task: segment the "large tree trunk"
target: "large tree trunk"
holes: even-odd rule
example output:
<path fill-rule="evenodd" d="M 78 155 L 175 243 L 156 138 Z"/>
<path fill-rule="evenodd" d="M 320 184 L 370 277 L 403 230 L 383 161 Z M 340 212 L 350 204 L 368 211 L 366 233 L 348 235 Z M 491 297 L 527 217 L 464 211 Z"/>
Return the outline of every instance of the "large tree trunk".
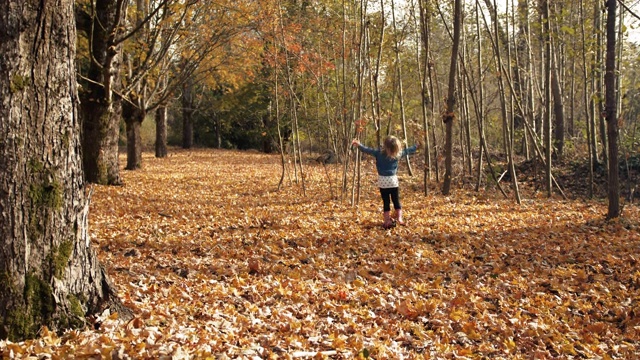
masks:
<path fill-rule="evenodd" d="M 127 161 L 126 170 L 133 170 L 141 168 L 142 164 L 142 146 L 141 133 L 140 131 L 142 122 L 137 120 L 126 121 L 127 147 Z"/>
<path fill-rule="evenodd" d="M 115 99 L 109 104 L 100 103 L 101 99 L 93 103 L 88 100 L 83 100 L 82 107 L 82 120 L 83 129 L 82 146 L 83 161 L 86 179 L 88 182 L 106 185 L 119 185 L 121 182 L 119 171 L 119 125 L 121 117 L 121 107 L 120 100 Z"/>
<path fill-rule="evenodd" d="M 142 162 L 142 148 L 141 125 L 146 116 L 146 111 L 127 102 L 123 103 L 123 114 L 126 126 L 127 144 L 127 161 L 126 170 L 135 170 L 141 168 Z"/>
<path fill-rule="evenodd" d="M 90 40 L 91 47 L 90 52 L 91 61 L 87 76 L 90 80 L 82 83 L 84 91 L 80 91 L 83 129 L 82 153 L 84 169 L 86 178 L 89 182 L 108 185 L 120 184 L 118 143 L 119 137 L 119 126 L 121 118 L 121 110 L 120 99 L 114 95 L 114 91 L 119 86 L 120 80 L 119 70 L 121 59 L 121 44 L 115 44 L 117 31 L 126 7 L 126 2 L 111 0 L 97 0 L 95 4 L 95 19 L 89 14 L 84 14 L 88 19 L 78 28 L 85 32 Z"/>
<path fill-rule="evenodd" d="M 15 341 L 36 336 L 42 325 L 58 331 L 68 328 L 84 326 L 86 315 L 100 312 L 107 307 L 115 306 L 121 315 L 127 312 L 121 305 L 89 242 L 87 217 L 89 197 L 86 193 L 82 167 L 75 59 L 76 30 L 73 15 L 73 0 L 60 0 L 54 7 L 37 0 L 0 0 L 0 8 L 7 10 L 0 21 L 0 107 L 0 215 L 0 331 L 0 339 L 6 338 Z"/>

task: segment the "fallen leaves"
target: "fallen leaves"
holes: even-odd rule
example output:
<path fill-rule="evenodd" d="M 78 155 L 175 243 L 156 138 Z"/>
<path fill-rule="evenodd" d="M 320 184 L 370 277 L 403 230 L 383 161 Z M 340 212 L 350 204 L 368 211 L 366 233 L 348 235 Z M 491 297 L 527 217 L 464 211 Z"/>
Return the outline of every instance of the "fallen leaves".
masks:
<path fill-rule="evenodd" d="M 636 357 L 640 349 L 640 289 L 638 208 L 625 206 L 625 220 L 603 222 L 606 205 L 596 202 L 537 199 L 518 205 L 486 193 L 460 192 L 448 198 L 416 192 L 421 179 L 402 178 L 403 206 L 410 225 L 382 231 L 380 207 L 373 168 L 366 168 L 360 205 L 356 208 L 332 198 L 324 167 L 312 165 L 305 167 L 306 198 L 292 178 L 280 192 L 276 191 L 281 169 L 278 157 L 252 153 L 204 150 L 188 152 L 178 151 L 167 159 L 146 158 L 143 170 L 123 173 L 124 187 L 96 187 L 90 214 L 91 240 L 125 304 L 135 311 L 135 319 L 125 323 L 105 312 L 98 320 L 99 327 L 57 335 L 43 329 L 40 338 L 22 343 L 0 342 L 0 353 L 4 359 L 50 354 L 52 358 L 240 358 L 244 359 L 317 358 L 583 358 L 624 359 Z M 328 170 L 338 180 L 341 167 Z"/>

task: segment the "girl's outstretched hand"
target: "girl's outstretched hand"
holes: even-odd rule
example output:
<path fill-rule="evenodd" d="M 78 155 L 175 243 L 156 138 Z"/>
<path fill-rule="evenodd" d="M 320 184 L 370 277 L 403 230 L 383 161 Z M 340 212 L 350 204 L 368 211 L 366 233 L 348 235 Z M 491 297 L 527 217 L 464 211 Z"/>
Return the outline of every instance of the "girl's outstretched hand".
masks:
<path fill-rule="evenodd" d="M 352 145 L 355 146 L 359 146 L 360 144 L 360 143 L 357 139 L 353 139 L 352 141 Z"/>

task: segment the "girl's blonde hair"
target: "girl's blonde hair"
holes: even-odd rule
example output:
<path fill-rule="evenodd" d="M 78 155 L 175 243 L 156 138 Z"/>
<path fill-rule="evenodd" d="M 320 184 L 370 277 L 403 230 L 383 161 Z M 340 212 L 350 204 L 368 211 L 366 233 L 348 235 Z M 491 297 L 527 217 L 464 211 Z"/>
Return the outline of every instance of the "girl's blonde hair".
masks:
<path fill-rule="evenodd" d="M 401 144 L 399 140 L 399 139 L 394 136 L 389 136 L 387 137 L 386 137 L 383 143 L 383 148 L 385 153 L 388 158 L 397 158 L 400 152 L 401 148 Z"/>

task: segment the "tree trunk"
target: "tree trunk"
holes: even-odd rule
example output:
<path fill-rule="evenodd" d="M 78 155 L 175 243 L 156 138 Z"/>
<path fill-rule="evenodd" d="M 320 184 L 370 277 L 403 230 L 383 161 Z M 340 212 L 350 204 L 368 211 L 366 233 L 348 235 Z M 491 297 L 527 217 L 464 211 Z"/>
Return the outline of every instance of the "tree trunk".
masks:
<path fill-rule="evenodd" d="M 569 114 L 567 124 L 567 131 L 569 138 L 573 140 L 575 136 L 575 112 L 577 105 L 576 98 L 577 100 L 577 93 L 576 80 L 578 72 L 577 71 L 577 62 L 576 60 L 577 56 L 571 58 L 571 72 L 572 76 L 570 78 L 569 91 L 570 97 L 569 104 Z M 577 46 L 575 45 L 572 51 L 576 54 L 578 53 Z"/>
<path fill-rule="evenodd" d="M 193 90 L 191 81 L 187 81 L 183 87 L 182 105 L 183 123 L 183 136 L 182 147 L 185 149 L 189 149 L 193 147 L 194 140 L 193 125 L 193 118 L 192 120 L 194 103 L 193 98 Z"/>
<path fill-rule="evenodd" d="M 183 109 L 183 149 L 191 149 L 194 145 L 194 134 L 193 125 L 192 112 L 191 110 Z"/>
<path fill-rule="evenodd" d="M 341 199 L 343 202 L 347 192 L 348 176 L 348 171 L 350 163 L 350 155 L 349 157 L 351 146 L 347 143 L 351 136 L 349 124 L 351 123 L 347 118 L 347 101 L 348 97 L 347 88 L 347 79 L 346 70 L 348 66 L 347 61 L 347 29 L 346 0 L 342 0 L 341 5 L 342 9 L 341 48 L 341 66 L 336 66 L 336 78 L 335 80 L 337 84 L 342 84 L 341 94 L 340 95 L 342 102 L 342 108 L 340 112 L 341 134 L 340 138 L 344 148 L 344 164 L 342 178 Z M 338 75 L 338 71 L 340 71 L 340 75 Z M 339 76 L 341 80 L 338 79 Z"/>
<path fill-rule="evenodd" d="M 155 115 L 156 127 L 155 154 L 156 158 L 163 158 L 167 157 L 167 110 L 166 106 L 160 106 L 156 111 Z"/>
<path fill-rule="evenodd" d="M 278 135 L 278 141 L 280 150 L 281 164 L 281 176 L 277 188 L 279 192 L 283 184 L 285 178 L 286 172 L 286 166 L 285 145 L 283 139 L 281 128 L 280 118 L 279 97 L 278 74 L 278 70 L 277 67 L 273 73 L 274 75 L 274 92 L 275 114 L 276 123 Z M 270 114 L 271 117 L 274 114 Z M 268 107 L 271 109 L 271 106 Z"/>
<path fill-rule="evenodd" d="M 552 157 L 551 159 L 552 149 L 551 120 L 551 38 L 549 20 L 549 5 L 548 0 L 543 0 L 541 5 L 542 7 L 542 12 L 544 51 L 544 70 L 543 74 L 544 78 L 544 118 L 543 122 L 544 136 L 545 158 L 546 167 L 545 172 L 545 187 L 548 197 L 552 196 Z"/>
<path fill-rule="evenodd" d="M 121 105 L 120 100 L 114 98 L 112 102 L 108 104 L 100 103 L 100 97 L 92 97 L 96 101 L 87 100 L 83 100 L 81 109 L 82 115 L 83 136 L 82 134 L 83 162 L 86 179 L 89 182 L 104 185 L 117 185 L 121 184 L 119 169 L 119 125 L 121 117 Z"/>
<path fill-rule="evenodd" d="M 432 88 L 428 86 L 427 80 L 430 73 L 430 67 L 429 62 L 431 52 L 430 45 L 430 29 L 431 13 L 429 8 L 429 4 L 423 4 L 423 1 L 419 1 L 420 19 L 420 30 L 421 38 L 424 49 L 423 59 L 421 64 L 419 54 L 417 67 L 420 76 L 421 104 L 424 132 L 423 136 L 424 148 L 424 173 L 423 180 L 424 194 L 428 196 L 428 182 L 431 178 L 431 145 L 429 139 L 429 117 L 433 115 L 433 111 L 428 112 L 429 107 L 433 105 L 433 97 Z M 421 66 L 423 72 L 420 74 Z"/>
<path fill-rule="evenodd" d="M 366 20 L 367 8 L 365 5 L 366 1 L 360 0 L 358 13 L 359 21 L 358 32 L 359 30 L 359 39 L 357 47 L 356 65 L 356 72 L 357 94 L 355 112 L 356 120 L 357 118 L 355 137 L 359 137 L 360 133 L 365 129 L 364 123 L 362 122 L 364 105 L 363 90 L 365 84 L 366 64 L 366 59 L 368 55 L 367 46 L 367 29 Z M 356 162 L 355 166 L 356 176 L 354 176 L 355 185 L 352 189 L 352 204 L 357 205 L 360 203 L 361 193 L 361 153 L 356 149 Z M 392 1 L 392 10 L 393 8 L 393 0 Z"/>
<path fill-rule="evenodd" d="M 127 140 L 127 159 L 126 170 L 135 170 L 141 168 L 142 162 L 142 150 L 141 127 L 142 122 L 146 116 L 146 112 L 126 102 L 123 107 L 123 115 L 125 119 Z"/>
<path fill-rule="evenodd" d="M 528 43 L 529 33 L 528 18 L 529 14 L 528 1 L 522 0 L 518 0 L 517 30 L 515 42 L 516 60 L 516 65 L 514 69 L 513 79 L 516 95 L 524 105 L 528 104 L 527 82 L 528 80 L 526 72 L 529 67 L 529 57 L 530 49 Z M 514 127 L 518 130 L 524 128 L 524 118 L 527 116 L 518 111 L 514 116 Z M 526 142 L 526 132 L 523 132 L 523 142 Z M 531 109 L 526 110 L 531 111 Z"/>
<path fill-rule="evenodd" d="M 475 10 L 476 27 L 477 49 L 477 54 L 478 84 L 478 98 L 476 107 L 479 143 L 478 156 L 477 175 L 475 191 L 479 191 L 481 183 L 483 179 L 484 168 L 483 163 L 483 146 L 485 145 L 484 120 L 484 80 L 484 76 L 482 72 L 483 67 L 482 44 L 482 40 L 480 28 L 480 16 L 479 2 L 476 1 Z"/>
<path fill-rule="evenodd" d="M 379 45 L 378 47 L 373 74 L 374 79 L 373 84 L 372 95 L 375 105 L 371 107 L 375 111 L 376 137 L 376 146 L 380 146 L 382 144 L 381 127 L 381 119 L 382 115 L 381 106 L 381 99 L 379 87 L 383 47 Z M 384 0 L 380 0 L 380 15 L 381 23 L 385 23 Z M 380 31 L 378 40 L 378 44 L 384 44 L 385 26 L 380 26 Z"/>
<path fill-rule="evenodd" d="M 557 56 L 552 55 L 555 61 L 552 61 L 553 67 L 551 74 L 551 83 L 553 98 L 553 104 L 555 118 L 554 137 L 554 146 L 557 152 L 557 156 L 561 158 L 564 152 L 565 128 L 564 103 L 562 95 L 559 76 Z"/>
<path fill-rule="evenodd" d="M 614 0 L 607 0 L 607 10 L 606 34 L 607 40 L 606 45 L 605 90 L 605 101 L 609 155 L 608 158 L 609 163 L 608 180 L 608 209 L 607 218 L 612 219 L 620 216 L 620 209 L 619 198 L 620 194 L 619 183 L 619 172 L 618 146 L 617 142 L 618 134 L 618 128 L 616 86 L 616 14 L 617 2 Z"/>
<path fill-rule="evenodd" d="M 521 200 L 514 161 L 514 119 L 510 115 L 514 113 L 513 108 L 513 101 L 519 99 L 514 99 L 515 89 L 513 85 L 510 81 L 512 77 L 509 72 L 510 67 L 505 66 L 502 57 L 502 45 L 507 49 L 507 58 L 510 59 L 510 43 L 508 35 L 505 35 L 506 44 L 500 44 L 500 39 L 497 35 L 503 32 L 496 21 L 493 24 L 496 36 L 495 41 L 495 55 L 496 66 L 499 70 L 498 86 L 501 108 L 501 115 L 503 122 L 503 144 L 506 156 L 507 156 L 508 170 L 512 183 L 516 200 L 519 205 Z M 507 93 L 504 85 L 506 77 L 510 89 L 509 100 L 507 98 Z M 494 14 L 492 18 L 498 18 L 497 9 L 497 5 L 494 0 Z"/>
<path fill-rule="evenodd" d="M 471 139 L 471 119 L 469 101 L 470 94 L 465 90 L 468 85 L 465 76 L 460 75 L 458 78 L 461 100 L 460 114 L 461 112 L 461 128 L 460 135 L 461 151 L 463 159 L 463 173 L 466 178 L 467 172 L 470 176 L 473 171 L 473 161 Z M 466 69 L 464 64 L 467 60 L 464 30 L 463 31 L 463 38 L 462 42 L 463 54 L 460 59 L 463 64 L 462 68 Z M 462 74 L 462 70 L 459 68 L 457 73 Z M 463 178 L 463 184 L 466 179 Z"/>
<path fill-rule="evenodd" d="M 596 2 L 594 8 L 594 25 L 596 36 L 596 48 L 595 52 L 596 56 L 594 74 L 596 78 L 595 101 L 595 109 L 594 122 L 597 118 L 597 123 L 599 130 L 600 139 L 602 146 L 602 159 L 606 168 L 608 168 L 608 155 L 607 150 L 608 148 L 606 127 L 604 114 L 606 110 L 603 107 L 606 95 L 603 95 L 603 83 L 602 68 L 603 64 L 602 55 L 603 52 L 602 19 L 601 3 Z"/>
<path fill-rule="evenodd" d="M 525 108 L 523 123 L 527 122 L 527 117 L 531 117 L 531 125 L 535 127 L 536 119 L 540 118 L 536 103 L 536 98 L 534 90 L 535 66 L 533 59 L 533 50 L 531 45 L 531 32 L 528 17 L 529 12 L 527 7 L 527 11 L 524 15 L 524 19 L 527 23 L 527 30 L 526 34 L 527 48 L 526 65 L 527 80 L 525 92 L 526 94 L 526 99 L 523 103 Z M 536 147 L 534 146 L 536 134 L 535 131 L 528 131 L 526 124 L 523 136 L 523 149 L 527 160 L 531 160 L 531 149 Z"/>
<path fill-rule="evenodd" d="M 120 81 L 121 45 L 114 43 L 123 14 L 117 10 L 122 9 L 120 1 L 108 0 L 97 0 L 95 4 L 95 19 L 89 14 L 84 15 L 91 19 L 78 28 L 85 32 L 91 46 L 90 52 L 91 60 L 87 76 L 89 81 L 83 82 L 83 91 L 80 92 L 83 133 L 82 138 L 82 152 L 85 175 L 88 182 L 106 185 L 116 185 L 121 183 L 119 172 L 119 151 L 118 146 L 121 111 L 120 99 L 114 95 L 114 90 L 118 88 Z M 122 5 L 126 7 L 126 2 Z"/>
<path fill-rule="evenodd" d="M 86 316 L 110 307 L 122 314 L 128 313 L 120 303 L 112 286 L 89 243 L 88 222 L 89 197 L 86 193 L 82 165 L 75 60 L 76 29 L 73 14 L 73 0 L 61 0 L 54 7 L 35 0 L 0 0 L 0 8 L 10 11 L 0 20 L 0 66 L 3 70 L 0 80 L 0 227 L 0 337 L 15 341 L 35 337 L 42 325 L 59 332 L 65 329 L 83 327 Z"/>
<path fill-rule="evenodd" d="M 589 88 L 590 90 L 589 83 L 591 81 L 588 75 L 590 69 L 588 68 L 589 64 L 587 57 L 586 38 L 584 15 L 584 6 L 581 1 L 579 6 L 580 16 L 580 25 L 582 45 L 583 75 L 584 88 L 583 93 L 585 110 L 587 142 L 589 171 L 588 184 L 588 192 L 590 199 L 593 195 L 594 189 L 594 174 L 593 172 L 595 163 L 597 162 L 597 154 L 594 132 L 595 125 L 593 116 Z M 592 68 L 595 65 L 591 65 Z"/>
<path fill-rule="evenodd" d="M 219 115 L 216 111 L 214 111 L 211 116 L 214 124 L 215 138 L 216 142 L 215 143 L 215 148 L 218 149 L 222 149 L 222 122 Z"/>
<path fill-rule="evenodd" d="M 394 48 L 396 63 L 396 70 L 398 78 L 398 92 L 400 109 L 401 125 L 403 136 L 403 146 L 406 150 L 407 145 L 406 141 L 407 139 L 407 134 L 406 115 L 404 94 L 402 74 L 402 64 L 400 60 L 400 44 L 401 42 L 398 38 L 400 34 L 397 29 L 395 10 L 395 1 L 391 0 L 392 21 L 394 32 L 394 40 L 395 44 Z M 413 177 L 413 172 L 409 156 L 408 154 L 405 158 L 407 166 L 408 174 Z"/>
<path fill-rule="evenodd" d="M 271 154 L 273 151 L 273 145 L 271 137 L 267 134 L 270 132 L 272 126 L 270 122 L 270 116 L 265 114 L 262 118 L 262 123 L 265 134 L 262 138 L 262 151 L 267 154 Z M 214 117 L 216 125 L 220 125 L 219 124 L 218 114 L 215 114 Z M 217 135 L 219 136 L 220 132 L 217 130 Z M 218 130 L 219 126 L 216 126 Z"/>
<path fill-rule="evenodd" d="M 452 158 L 453 128 L 453 123 L 455 118 L 454 111 L 454 106 L 456 101 L 455 94 L 455 86 L 457 62 L 461 30 L 461 0 L 455 0 L 454 11 L 454 33 L 452 50 L 449 77 L 449 85 L 445 111 L 443 116 L 443 120 L 446 126 L 445 137 L 445 174 L 442 191 L 443 195 L 449 195 L 451 186 L 452 176 Z"/>

